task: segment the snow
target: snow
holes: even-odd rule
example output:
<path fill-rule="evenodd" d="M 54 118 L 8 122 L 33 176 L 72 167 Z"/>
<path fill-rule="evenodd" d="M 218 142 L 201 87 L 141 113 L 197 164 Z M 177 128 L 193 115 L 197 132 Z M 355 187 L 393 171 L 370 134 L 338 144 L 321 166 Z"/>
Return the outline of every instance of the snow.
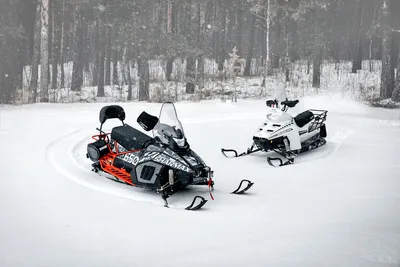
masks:
<path fill-rule="evenodd" d="M 147 191 L 126 186 L 101 177 L 91 172 L 89 160 L 85 158 L 85 148 L 98 126 L 98 114 L 103 104 L 42 104 L 1 107 L 0 112 L 1 163 L 0 198 L 0 266 L 203 266 L 277 266 L 281 267 L 308 266 L 364 266 L 398 266 L 400 262 L 400 166 L 397 161 L 400 144 L 400 109 L 375 108 L 334 95 L 302 97 L 297 107 L 290 111 L 294 114 L 308 108 L 328 110 L 327 128 L 328 136 L 326 145 L 296 158 L 295 165 L 275 169 L 267 164 L 265 153 L 236 159 L 227 159 L 220 152 L 220 148 L 246 149 L 252 142 L 251 136 L 265 117 L 265 100 L 240 100 L 236 103 L 213 100 L 194 103 L 182 102 L 176 103 L 177 111 L 191 146 L 215 171 L 215 201 L 210 200 L 201 210 L 194 212 L 164 208 L 160 196 Z M 137 127 L 136 118 L 143 110 L 158 116 L 161 104 L 153 103 L 130 102 L 121 104 L 127 112 L 127 123 Z M 178 208 L 188 205 L 193 194 L 201 194 L 209 199 L 206 188 L 197 188 L 174 195 L 170 200 L 171 206 Z M 242 178 L 256 182 L 247 195 L 230 195 Z M 106 128 L 118 125 L 116 121 L 107 123 Z"/>

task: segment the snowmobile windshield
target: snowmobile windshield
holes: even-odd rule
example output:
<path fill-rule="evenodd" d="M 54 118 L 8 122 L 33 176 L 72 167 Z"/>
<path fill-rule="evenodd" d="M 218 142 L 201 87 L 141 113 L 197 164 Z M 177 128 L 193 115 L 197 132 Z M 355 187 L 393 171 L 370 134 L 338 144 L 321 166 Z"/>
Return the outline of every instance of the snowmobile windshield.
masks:
<path fill-rule="evenodd" d="M 184 146 L 185 141 L 185 137 L 182 125 L 178 118 L 174 104 L 169 102 L 167 102 L 162 105 L 159 117 L 159 121 L 155 127 L 154 126 L 153 133 L 154 137 L 159 137 L 162 142 L 168 144 L 170 139 L 174 140 L 178 146 Z"/>

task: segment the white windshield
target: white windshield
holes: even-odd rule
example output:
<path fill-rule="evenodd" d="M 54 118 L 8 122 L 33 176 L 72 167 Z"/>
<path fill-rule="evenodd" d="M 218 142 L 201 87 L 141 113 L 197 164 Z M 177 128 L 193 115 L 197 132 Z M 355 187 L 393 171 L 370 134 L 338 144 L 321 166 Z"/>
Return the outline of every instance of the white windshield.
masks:
<path fill-rule="evenodd" d="M 163 143 L 168 143 L 169 138 L 173 138 L 178 145 L 183 145 L 184 139 L 184 133 L 183 128 L 181 123 L 178 119 L 176 111 L 174 104 L 170 102 L 167 102 L 162 105 L 159 117 L 159 121 L 155 127 L 154 126 L 153 133 L 154 137 L 159 137 Z"/>

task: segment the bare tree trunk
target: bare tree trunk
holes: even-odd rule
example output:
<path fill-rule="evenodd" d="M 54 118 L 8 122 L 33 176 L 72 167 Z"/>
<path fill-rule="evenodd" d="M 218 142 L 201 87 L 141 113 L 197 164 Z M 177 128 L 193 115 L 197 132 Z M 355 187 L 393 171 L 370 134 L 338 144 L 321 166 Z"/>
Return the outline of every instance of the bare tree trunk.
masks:
<path fill-rule="evenodd" d="M 148 101 L 149 99 L 149 63 L 147 58 L 142 55 L 140 55 L 137 60 L 138 65 L 139 79 L 139 101 Z"/>
<path fill-rule="evenodd" d="M 354 47 L 353 52 L 353 56 L 352 73 L 357 73 L 357 69 L 358 70 L 362 69 L 362 37 L 361 39 L 364 16 L 364 0 L 358 0 L 356 4 L 356 14 L 355 29 L 354 33 L 355 35 L 354 39 L 355 39 L 353 47 Z"/>
<path fill-rule="evenodd" d="M 48 89 L 49 81 L 48 83 L 49 51 L 48 29 L 49 11 L 49 0 L 42 0 L 41 17 L 41 50 L 40 63 L 41 67 L 40 76 L 40 102 L 49 102 Z"/>
<path fill-rule="evenodd" d="M 99 22 L 101 24 L 100 29 L 100 45 L 99 64 L 99 68 L 98 87 L 97 96 L 100 97 L 104 97 L 105 95 L 104 85 L 105 79 L 105 53 L 106 48 L 105 44 L 106 40 L 106 25 L 105 27 L 104 22 L 101 18 Z"/>
<path fill-rule="evenodd" d="M 320 88 L 320 79 L 321 73 L 322 49 L 320 43 L 316 44 L 313 56 L 313 81 L 312 86 L 315 88 Z"/>
<path fill-rule="evenodd" d="M 391 99 L 396 102 L 400 102 L 400 41 L 399 43 L 398 59 L 397 64 L 397 70 L 395 83 L 395 87 L 393 92 L 392 97 Z"/>
<path fill-rule="evenodd" d="M 199 85 L 199 89 L 204 87 L 204 47 L 205 27 L 205 11 L 202 7 L 202 3 L 198 3 L 197 6 L 198 26 L 197 43 L 199 47 L 202 52 L 200 54 L 197 59 L 197 80 Z"/>
<path fill-rule="evenodd" d="M 32 68 L 30 85 L 29 92 L 30 90 L 28 102 L 31 103 L 36 102 L 37 93 L 38 79 L 38 67 L 40 60 L 40 44 L 41 14 L 41 7 L 40 2 L 37 6 L 36 11 L 36 16 L 34 34 L 33 54 L 32 61 Z"/>
<path fill-rule="evenodd" d="M 53 32 L 52 37 L 53 35 L 52 48 L 52 71 L 51 88 L 56 90 L 57 86 L 58 70 L 59 57 L 60 53 L 59 52 L 61 35 L 60 24 L 56 18 L 56 14 L 58 18 L 59 11 L 58 7 L 57 2 L 54 2 L 52 11 L 53 15 L 52 17 L 53 19 Z"/>
<path fill-rule="evenodd" d="M 220 6 L 219 4 L 220 12 L 221 20 L 222 20 L 220 25 L 221 25 L 219 37 L 218 47 L 219 47 L 217 55 L 218 57 L 218 70 L 223 73 L 224 68 L 224 64 L 226 57 L 226 29 L 226 11 L 227 7 L 226 2 L 225 0 L 220 0 Z"/>
<path fill-rule="evenodd" d="M 127 71 L 128 89 L 128 93 L 127 100 L 132 100 L 132 84 L 131 69 L 131 65 L 130 67 L 132 55 L 132 50 L 131 41 L 129 41 L 126 45 L 127 52 L 126 55 L 125 60 L 125 64 Z"/>
<path fill-rule="evenodd" d="M 71 87 L 71 91 L 80 91 L 83 83 L 83 44 L 82 46 L 83 40 L 83 33 L 82 16 L 81 11 L 79 7 L 77 7 L 75 14 L 75 20 L 76 26 L 75 33 L 75 41 L 74 54 L 73 67 Z"/>
<path fill-rule="evenodd" d="M 266 22 L 267 26 L 266 33 L 266 55 L 265 70 L 266 76 L 270 76 L 272 75 L 272 71 L 270 59 L 270 25 L 271 17 L 270 4 L 270 0 L 267 0 Z"/>
<path fill-rule="evenodd" d="M 195 35 L 195 31 L 197 30 L 192 28 L 192 2 L 193 1 L 189 0 L 185 2 L 185 21 L 186 21 L 184 36 L 185 34 L 188 45 L 192 48 L 196 48 Z M 189 94 L 193 94 L 195 90 L 195 83 L 196 65 L 196 61 L 195 57 L 190 54 L 189 54 L 187 58 L 186 59 L 186 93 Z"/>
<path fill-rule="evenodd" d="M 238 50 L 238 54 L 240 58 L 243 58 L 244 56 L 243 42 L 244 24 L 245 18 L 244 16 L 245 12 L 243 7 L 243 3 L 242 1 L 238 1 L 237 5 L 236 16 L 237 22 L 235 27 L 235 31 L 234 31 L 236 39 L 236 46 Z"/>
<path fill-rule="evenodd" d="M 119 84 L 118 71 L 118 63 L 119 53 L 118 49 L 114 49 L 112 57 L 113 57 L 112 61 L 113 65 L 113 74 L 112 83 L 113 85 L 117 85 Z"/>
<path fill-rule="evenodd" d="M 391 44 L 392 42 L 391 37 L 392 37 L 390 25 L 389 11 L 388 8 L 389 0 L 384 0 L 383 5 L 383 21 L 382 25 L 383 29 L 382 46 L 382 64 L 381 83 L 380 94 L 381 98 L 386 99 L 392 96 L 394 85 L 394 70 L 391 63 Z"/>
<path fill-rule="evenodd" d="M 175 0 L 168 0 L 167 7 L 167 34 L 173 35 L 173 34 L 177 32 L 177 21 L 178 5 Z M 168 55 L 170 56 L 167 61 L 166 64 L 166 80 L 171 82 L 172 78 L 173 66 L 174 59 L 174 55 Z"/>
<path fill-rule="evenodd" d="M 95 55 L 95 62 L 93 66 L 92 87 L 93 86 L 97 86 L 98 84 L 99 68 L 99 64 L 100 56 L 99 58 L 100 52 L 99 53 L 100 48 L 100 44 L 99 46 L 100 40 L 99 36 L 100 34 L 100 30 L 99 21 L 96 21 L 95 24 L 94 43 L 94 47 L 93 47 Z"/>
<path fill-rule="evenodd" d="M 111 26 L 108 26 L 107 29 L 107 44 L 106 63 L 106 68 L 105 81 L 105 85 L 110 85 L 111 83 L 111 67 L 112 49 L 112 30 Z"/>
<path fill-rule="evenodd" d="M 251 26 L 250 34 L 250 38 L 248 50 L 246 59 L 246 63 L 243 76 L 250 76 L 251 74 L 251 66 L 253 55 L 253 51 L 255 39 L 255 26 L 256 28 L 255 21 L 255 15 L 251 13 L 250 12 L 251 19 L 250 28 Z"/>
<path fill-rule="evenodd" d="M 186 67 L 186 80 L 187 78 L 186 85 L 186 93 L 189 94 L 193 94 L 195 90 L 195 72 L 196 62 L 195 58 L 191 57 L 189 57 L 187 58 Z"/>
<path fill-rule="evenodd" d="M 373 33 L 371 33 L 369 37 L 370 38 L 369 51 L 369 63 L 370 71 L 373 71 L 372 62 L 372 55 L 373 39 Z M 374 0 L 374 6 L 373 10 L 374 10 L 373 14 L 373 18 L 372 27 L 375 27 L 376 13 L 376 0 Z"/>
<path fill-rule="evenodd" d="M 64 65 L 64 54 L 65 32 L 65 0 L 63 0 L 62 3 L 62 16 L 61 35 L 60 54 L 60 73 L 61 71 L 60 78 L 60 88 L 64 88 L 65 86 L 64 82 L 65 78 Z"/>

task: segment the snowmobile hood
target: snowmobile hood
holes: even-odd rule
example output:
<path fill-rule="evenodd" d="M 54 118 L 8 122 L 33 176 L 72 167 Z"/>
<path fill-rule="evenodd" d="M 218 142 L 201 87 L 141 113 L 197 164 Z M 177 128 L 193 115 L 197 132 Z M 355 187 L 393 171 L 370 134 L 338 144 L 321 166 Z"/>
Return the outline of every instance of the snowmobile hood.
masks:
<path fill-rule="evenodd" d="M 203 161 L 194 151 L 190 150 L 184 155 L 179 155 L 170 148 L 161 147 L 156 145 L 150 145 L 138 163 L 145 162 L 150 160 L 161 164 L 166 165 L 176 170 L 187 172 L 195 175 L 199 169 L 205 168 L 205 164 Z"/>
<path fill-rule="evenodd" d="M 293 120 L 292 116 L 286 113 L 279 112 L 275 113 L 269 113 L 267 116 L 267 120 L 260 126 L 256 132 L 255 131 L 254 137 L 258 137 L 262 138 L 271 139 L 275 138 L 291 130 L 292 130 L 291 124 L 292 126 L 293 124 Z"/>

